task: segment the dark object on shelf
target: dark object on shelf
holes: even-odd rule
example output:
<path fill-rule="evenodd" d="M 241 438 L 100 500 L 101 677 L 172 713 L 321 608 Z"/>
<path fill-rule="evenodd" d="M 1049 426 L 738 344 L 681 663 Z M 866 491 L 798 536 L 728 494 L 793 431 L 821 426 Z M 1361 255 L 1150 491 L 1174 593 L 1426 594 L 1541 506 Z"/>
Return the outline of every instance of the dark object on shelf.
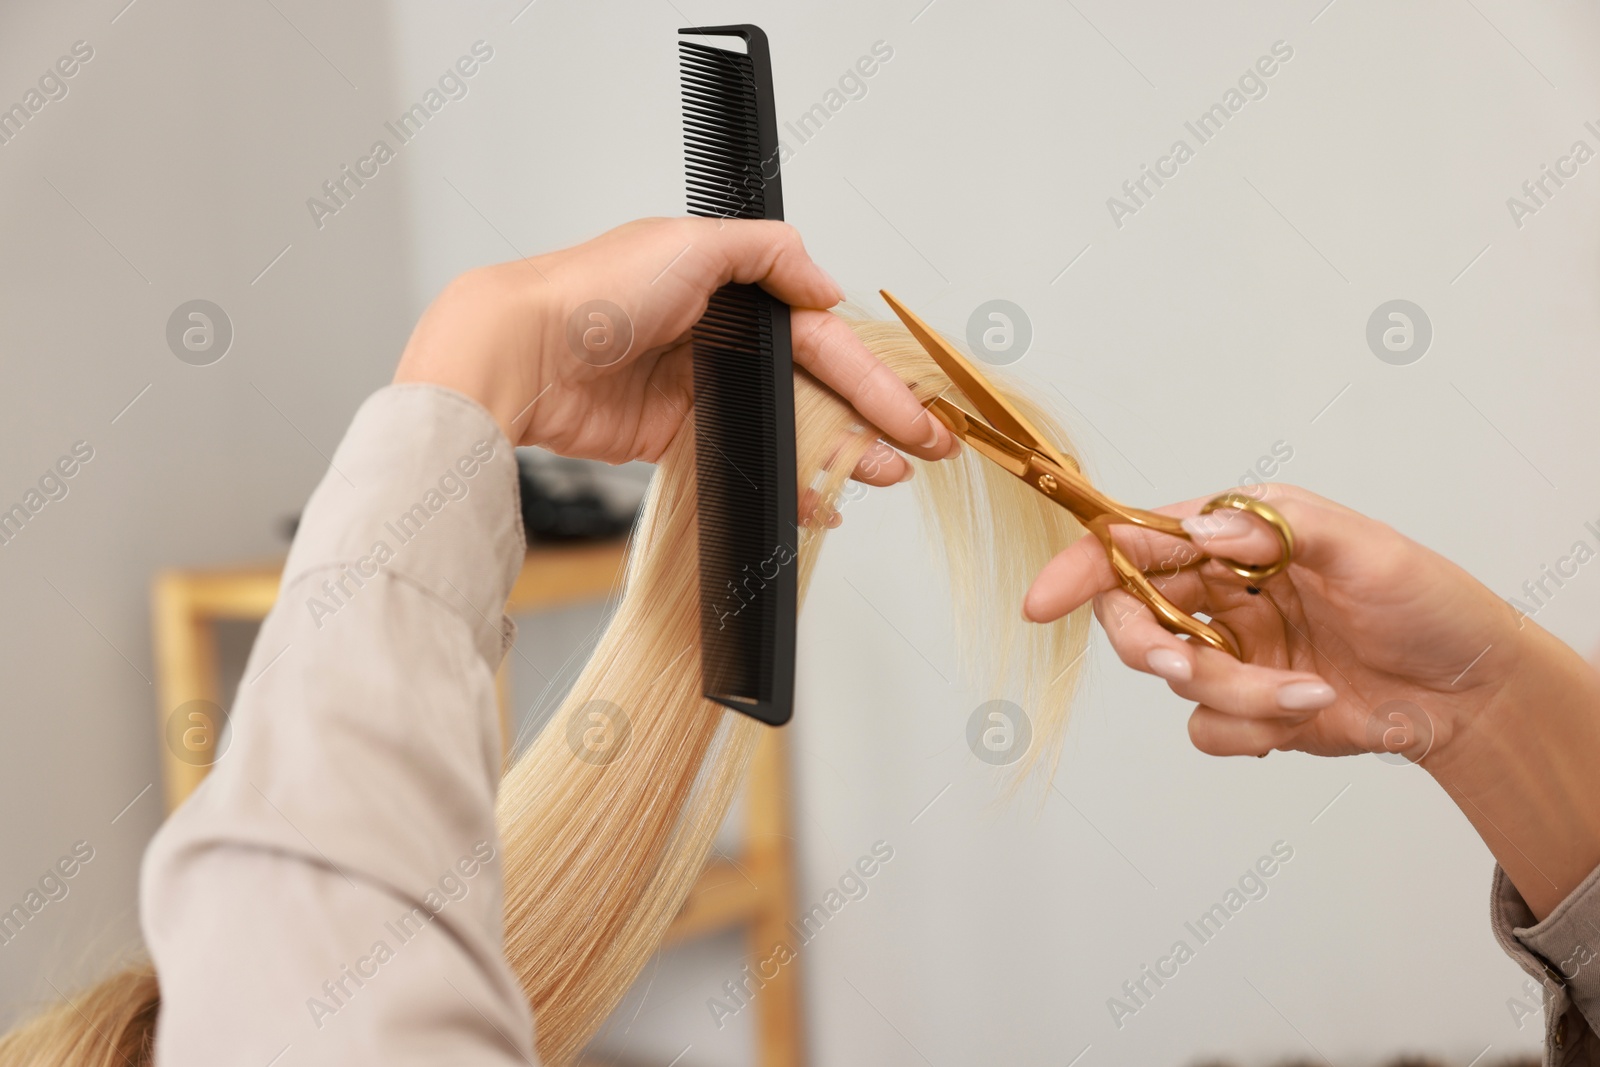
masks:
<path fill-rule="evenodd" d="M 638 515 L 638 505 L 627 507 L 619 504 L 599 490 L 590 467 L 578 464 L 537 462 L 527 453 L 519 452 L 518 461 L 521 514 L 528 543 L 562 543 L 611 540 L 625 535 L 632 527 Z"/>
<path fill-rule="evenodd" d="M 528 543 L 567 543 L 614 540 L 627 534 L 637 519 L 642 485 L 630 492 L 627 481 L 602 487 L 596 475 L 597 465 L 528 451 L 517 452 L 521 518 Z M 280 530 L 286 540 L 293 542 L 301 517 L 298 513 L 281 519 Z"/>

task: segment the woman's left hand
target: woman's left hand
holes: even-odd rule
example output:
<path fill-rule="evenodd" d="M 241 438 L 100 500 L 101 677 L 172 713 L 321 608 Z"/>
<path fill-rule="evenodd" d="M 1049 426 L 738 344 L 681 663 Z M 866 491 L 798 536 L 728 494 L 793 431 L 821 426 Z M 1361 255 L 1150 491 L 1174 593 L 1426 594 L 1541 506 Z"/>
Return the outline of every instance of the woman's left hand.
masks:
<path fill-rule="evenodd" d="M 659 460 L 693 408 L 693 369 L 690 332 L 716 289 L 729 282 L 758 284 L 791 306 L 794 360 L 834 390 L 901 448 L 925 459 L 941 459 L 956 449 L 951 433 L 925 410 L 899 378 L 865 348 L 845 323 L 825 310 L 843 299 L 839 287 L 807 254 L 795 229 L 779 221 L 679 218 L 638 220 L 566 250 L 470 271 L 451 282 L 420 319 L 397 368 L 395 382 L 428 382 L 452 388 L 484 404 L 514 444 L 542 446 L 563 455 L 614 462 Z M 888 449 L 863 458 L 855 476 L 876 485 L 892 484 L 910 473 L 906 459 Z"/>

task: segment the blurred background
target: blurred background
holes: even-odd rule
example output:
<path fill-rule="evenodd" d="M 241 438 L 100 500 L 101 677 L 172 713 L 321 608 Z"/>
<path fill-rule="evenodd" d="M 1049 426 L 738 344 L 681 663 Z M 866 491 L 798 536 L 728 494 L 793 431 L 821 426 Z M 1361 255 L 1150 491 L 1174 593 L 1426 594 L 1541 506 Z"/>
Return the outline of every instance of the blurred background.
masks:
<path fill-rule="evenodd" d="M 415 318 L 448 278 L 470 267 L 576 243 L 630 218 L 683 210 L 675 35 L 677 27 L 753 20 L 769 31 L 786 142 L 785 203 L 813 253 L 865 307 L 884 286 L 1055 403 L 1102 486 L 1144 506 L 1222 491 L 1267 471 L 1368 512 L 1448 555 L 1584 652 L 1600 639 L 1600 565 L 1525 593 L 1580 542 L 1600 548 L 1600 461 L 1592 431 L 1600 369 L 1600 12 L 1581 2 L 1306 0 L 1217 4 L 936 0 L 786 4 L 672 0 L 318 4 L 308 0 L 77 0 L 0 10 L 0 510 L 23 503 L 32 517 L 0 545 L 5 733 L 0 758 L 0 909 L 10 908 L 80 840 L 94 859 L 0 951 L 0 1022 L 10 1023 L 136 945 L 138 857 L 163 816 L 163 707 L 151 623 L 151 581 L 161 569 L 271 564 L 360 400 L 386 382 Z M 1487 1066 L 1538 1047 L 1538 999 L 1493 942 L 1486 919 L 1491 856 L 1421 770 L 1376 759 L 1208 759 L 1188 745 L 1185 707 L 1155 679 L 1122 671 L 1098 636 L 1054 788 L 1005 804 L 1003 773 L 973 757 L 965 724 L 992 694 L 952 669 L 955 621 L 907 490 L 863 493 L 828 546 L 801 620 L 800 707 L 789 735 L 798 910 L 810 909 L 879 841 L 894 857 L 799 955 L 805 1042 L 812 1064 L 1380 1064 L 1404 1052 Z M 753 1011 L 718 1020 L 709 1005 L 752 959 L 737 932 L 683 944 L 653 963 L 596 1050 L 616 1063 L 757 1064 Z M 600 603 L 524 617 L 510 699 L 525 733 L 581 658 L 605 612 Z M 1134 1014 L 1111 1003 L 1273 848 L 1293 853 L 1254 899 Z M 469 54 L 482 61 L 404 145 L 385 129 Z M 383 138 L 397 149 L 376 175 L 335 201 L 324 191 Z M 27 494 L 73 449 L 92 454 L 34 510 Z M 217 637 L 225 674 L 236 672 L 251 629 L 235 625 Z M 605 472 L 607 494 L 635 495 L 648 470 Z M 195 306 L 216 333 L 182 345 Z"/>

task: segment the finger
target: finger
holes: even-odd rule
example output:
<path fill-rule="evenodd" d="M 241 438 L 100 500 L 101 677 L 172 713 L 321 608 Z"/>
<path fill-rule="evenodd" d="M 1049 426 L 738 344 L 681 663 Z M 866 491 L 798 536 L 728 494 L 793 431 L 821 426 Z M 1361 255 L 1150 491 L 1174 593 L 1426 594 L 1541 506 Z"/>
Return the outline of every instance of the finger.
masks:
<path fill-rule="evenodd" d="M 1053 558 L 1039 573 L 1024 599 L 1023 618 L 1039 623 L 1057 620 L 1105 591 L 1122 587 L 1097 537 L 1083 537 Z M 1190 614 L 1202 613 L 1210 616 L 1254 603 L 1243 583 L 1219 568 L 1214 573 L 1222 582 L 1208 582 L 1206 576 L 1213 573 L 1187 565 L 1204 558 L 1169 538 L 1167 543 L 1185 549 L 1162 558 L 1161 565 L 1145 568 L 1153 585 L 1178 609 Z"/>
<path fill-rule="evenodd" d="M 636 346 L 648 347 L 684 331 L 704 310 L 709 295 L 726 282 L 757 283 L 793 307 L 792 329 L 795 360 L 854 405 L 868 421 L 924 459 L 942 459 L 954 452 L 954 438 L 943 425 L 923 408 L 903 382 L 868 350 L 842 321 L 817 309 L 831 307 L 843 298 L 838 285 L 809 257 L 794 227 L 774 220 L 721 220 L 689 218 L 639 222 L 612 232 L 604 238 L 620 247 L 626 244 L 652 274 L 643 303 L 631 314 Z"/>
<path fill-rule="evenodd" d="M 858 462 L 852 476 L 855 480 L 870 485 L 883 487 L 910 480 L 914 475 L 913 467 L 907 459 L 886 443 L 879 439 Z"/>
<path fill-rule="evenodd" d="M 717 273 L 706 291 L 726 283 L 757 284 L 793 307 L 829 309 L 844 299 L 842 289 L 807 253 L 797 230 L 785 222 L 769 220 L 695 219 L 687 219 L 688 239 L 704 253 Z"/>
<path fill-rule="evenodd" d="M 844 398 L 868 421 L 918 457 L 931 460 L 944 458 L 954 452 L 954 437 L 940 421 L 930 414 L 894 372 L 872 354 L 844 321 L 828 312 L 796 308 L 792 314 L 792 332 L 795 361 Z"/>
<path fill-rule="evenodd" d="M 1202 705 L 1192 712 L 1188 725 L 1191 741 L 1199 751 L 1215 756 L 1262 755 L 1290 743 L 1300 727 L 1293 723 L 1238 718 Z"/>
<path fill-rule="evenodd" d="M 1232 656 L 1167 632 L 1142 601 L 1119 587 L 1095 597 L 1095 614 L 1118 657 L 1128 667 L 1164 678 L 1177 695 L 1239 718 L 1302 723 L 1335 702 L 1337 695 L 1332 686 L 1314 672 L 1279 669 L 1240 661 Z M 1195 611 L 1204 597 L 1203 584 L 1197 576 L 1165 583 L 1162 591 L 1182 610 Z"/>
<path fill-rule="evenodd" d="M 1096 594 L 1120 584 L 1098 537 L 1083 537 L 1054 558 L 1041 570 L 1025 597 L 1024 616 L 1034 621 L 1048 622 L 1067 614 Z M 1155 578 L 1173 578 L 1206 559 L 1203 552 L 1186 540 L 1135 526 L 1127 525 L 1111 527 L 1112 541 L 1137 568 Z M 1185 505 L 1156 509 L 1164 515 Z"/>
<path fill-rule="evenodd" d="M 1023 613 L 1025 619 L 1041 623 L 1051 622 L 1068 614 L 1099 594 L 1118 587 L 1119 583 L 1099 539 L 1086 535 L 1052 558 L 1039 573 L 1024 598 Z"/>
<path fill-rule="evenodd" d="M 1143 602 L 1119 587 L 1094 597 L 1095 615 L 1116 653 L 1125 665 L 1135 670 L 1156 675 L 1170 682 L 1189 679 L 1193 672 L 1193 651 L 1186 642 L 1165 630 Z"/>
<path fill-rule="evenodd" d="M 822 470 L 831 470 L 840 463 L 840 457 L 854 452 L 864 441 L 868 441 L 852 467 L 851 480 L 865 484 L 883 487 L 912 479 L 914 472 L 910 463 L 891 446 L 880 438 L 867 439 L 864 429 L 858 426 L 850 437 L 844 438 L 822 463 Z"/>
<path fill-rule="evenodd" d="M 1094 611 L 1114 650 L 1125 665 L 1142 672 L 1154 674 L 1170 682 L 1186 682 L 1193 677 L 1195 656 L 1204 646 L 1184 639 L 1166 629 L 1142 600 L 1123 589 L 1117 588 L 1094 597 Z M 1164 596 L 1181 611 L 1191 614 L 1198 612 L 1213 614 L 1204 603 L 1206 595 L 1203 583 L 1193 574 L 1172 581 L 1155 583 Z"/>
<path fill-rule="evenodd" d="M 1296 564 L 1324 573 L 1360 566 L 1363 548 L 1376 548 L 1375 539 L 1399 537 L 1393 530 L 1350 509 L 1293 485 L 1266 484 L 1249 489 L 1249 495 L 1275 509 L 1293 530 L 1293 559 Z M 1183 517 L 1186 532 L 1208 554 L 1250 564 L 1268 564 L 1281 556 L 1281 543 L 1276 532 L 1260 517 L 1234 508 L 1221 508 L 1202 518 L 1198 513 L 1208 498 L 1176 506 L 1170 513 Z"/>
<path fill-rule="evenodd" d="M 1207 514 L 1196 514 L 1183 519 L 1181 523 L 1194 545 L 1209 555 L 1255 566 L 1263 566 L 1277 562 L 1282 554 L 1282 543 L 1276 531 L 1263 519 L 1255 514 L 1231 507 L 1224 507 Z"/>
<path fill-rule="evenodd" d="M 808 487 L 801 492 L 799 502 L 799 525 L 805 527 L 819 527 L 836 528 L 842 520 L 838 511 L 840 504 L 838 496 L 823 498 L 815 488 Z"/>
<path fill-rule="evenodd" d="M 1397 539 L 1401 536 L 1384 525 L 1293 485 L 1272 484 L 1253 488 L 1256 498 L 1276 509 L 1294 531 L 1294 563 L 1330 575 L 1362 565 L 1365 550 L 1379 548 L 1375 539 Z M 1253 564 L 1273 562 L 1282 551 L 1275 531 L 1258 517 L 1226 508 L 1206 517 L 1214 521 L 1193 523 L 1204 546 L 1141 527 L 1120 524 L 1111 528 L 1113 543 L 1140 569 L 1148 573 L 1169 575 L 1213 555 Z M 1047 622 L 1088 599 L 1084 595 L 1064 609 L 1051 596 L 1051 566 L 1047 566 L 1029 593 L 1030 618 Z M 1211 497 L 1207 496 L 1157 508 L 1156 512 L 1186 520 L 1196 517 Z M 1080 552 L 1103 555 L 1097 544 L 1087 537 L 1072 547 Z M 1245 535 L 1234 540 L 1223 539 L 1222 530 Z M 1062 569 L 1076 564 L 1062 561 Z"/>
<path fill-rule="evenodd" d="M 758 284 L 793 307 L 829 308 L 843 299 L 842 289 L 807 254 L 796 230 L 782 221 L 687 218 L 638 220 L 616 228 L 589 243 L 549 259 L 546 272 L 556 284 L 558 322 L 565 323 L 587 303 L 618 301 L 622 311 L 619 329 L 631 344 L 630 353 L 646 350 L 687 331 L 703 315 L 713 294 L 726 283 Z"/>
<path fill-rule="evenodd" d="M 1178 695 L 1227 715 L 1242 719 L 1303 723 L 1336 701 L 1337 693 L 1333 686 L 1313 672 L 1281 669 L 1242 662 L 1225 653 L 1208 647 L 1188 645 L 1192 666 L 1188 677 L 1168 679 L 1171 687 Z"/>

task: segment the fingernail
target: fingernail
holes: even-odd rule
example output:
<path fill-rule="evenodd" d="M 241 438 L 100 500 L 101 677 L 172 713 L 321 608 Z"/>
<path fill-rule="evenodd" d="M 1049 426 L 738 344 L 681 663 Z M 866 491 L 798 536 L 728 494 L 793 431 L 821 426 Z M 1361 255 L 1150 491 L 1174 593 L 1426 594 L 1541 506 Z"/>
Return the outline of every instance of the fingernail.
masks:
<path fill-rule="evenodd" d="M 946 458 L 953 459 L 958 458 L 962 451 L 962 446 L 959 438 L 952 434 L 951 437 L 951 446 Z"/>
<path fill-rule="evenodd" d="M 1187 658 L 1175 650 L 1164 648 L 1151 649 L 1146 658 L 1147 664 L 1152 672 L 1169 681 L 1188 681 L 1192 675 L 1192 668 Z"/>
<path fill-rule="evenodd" d="M 844 298 L 844 293 L 842 288 L 832 275 L 818 264 L 817 270 L 833 287 L 836 294 L 834 303 L 841 302 Z"/>
<path fill-rule="evenodd" d="M 1276 695 L 1276 701 L 1279 708 L 1286 710 L 1318 710 L 1330 706 L 1336 699 L 1336 692 L 1327 682 L 1319 681 L 1299 681 L 1286 684 L 1279 688 Z"/>
<path fill-rule="evenodd" d="M 909 461 L 906 461 L 904 469 L 902 473 L 896 480 L 896 484 L 903 483 L 912 480 L 915 474 L 915 468 L 911 465 Z"/>
<path fill-rule="evenodd" d="M 925 449 L 930 449 L 939 442 L 942 430 L 942 424 L 936 419 L 929 417 L 930 425 L 929 434 L 926 439 L 921 442 L 921 447 Z"/>

